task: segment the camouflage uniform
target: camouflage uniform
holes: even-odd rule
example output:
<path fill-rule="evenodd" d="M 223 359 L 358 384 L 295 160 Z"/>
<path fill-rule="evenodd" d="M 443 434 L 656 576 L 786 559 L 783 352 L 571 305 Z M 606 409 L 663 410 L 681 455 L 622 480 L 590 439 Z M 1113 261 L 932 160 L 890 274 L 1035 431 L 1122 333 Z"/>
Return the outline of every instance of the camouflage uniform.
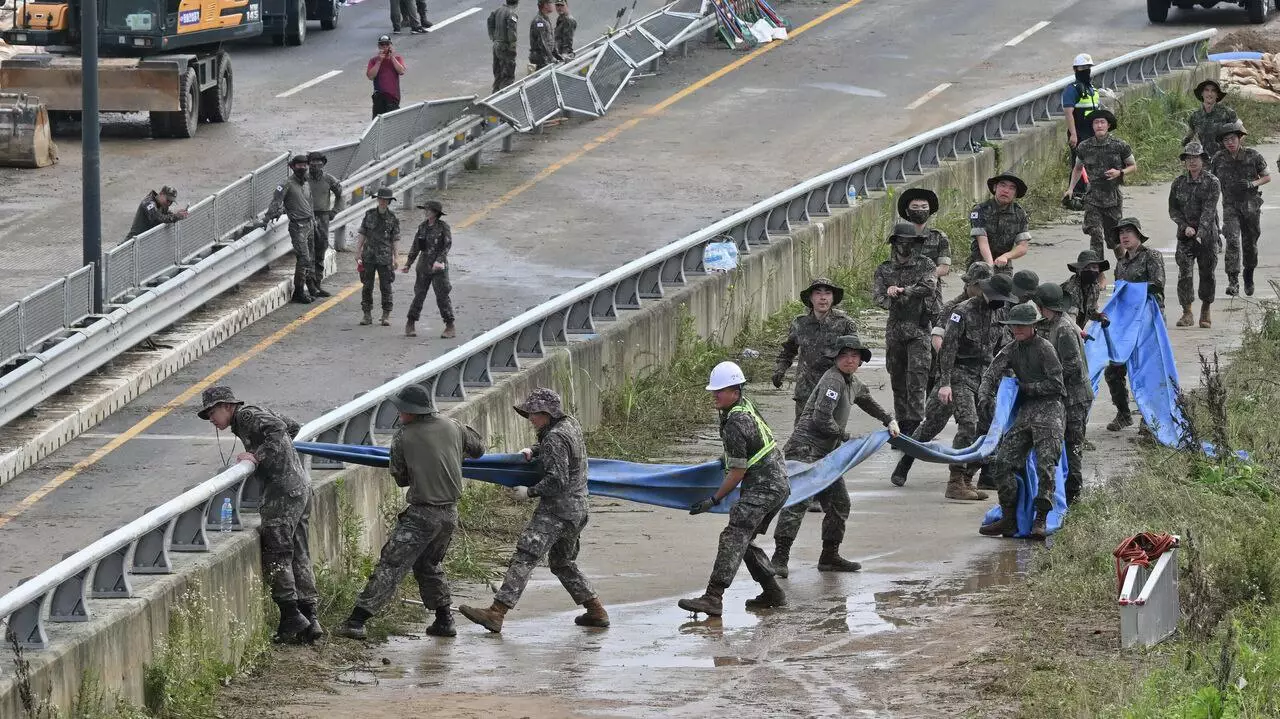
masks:
<path fill-rule="evenodd" d="M 1194 110 L 1188 118 L 1188 132 L 1182 141 L 1184 145 L 1193 140 L 1198 139 L 1207 155 L 1212 158 L 1221 148 L 1218 138 L 1219 133 L 1225 128 L 1236 122 L 1238 118 L 1234 110 L 1218 102 L 1210 113 L 1205 112 L 1202 105 Z"/>
<path fill-rule="evenodd" d="M 1060 285 L 1063 292 L 1070 299 L 1071 309 L 1068 314 L 1076 323 L 1079 328 L 1084 328 L 1088 321 L 1100 320 L 1102 316 L 1098 309 L 1098 303 L 1101 291 L 1096 282 L 1090 283 L 1088 287 L 1082 287 L 1079 274 L 1071 274 L 1073 275 Z"/>
<path fill-rule="evenodd" d="M 1079 329 L 1067 314 L 1060 314 L 1050 322 L 1044 322 L 1037 330 L 1039 335 L 1049 341 L 1054 348 L 1062 367 L 1065 396 L 1065 429 L 1064 436 L 1067 461 L 1067 471 L 1065 489 L 1068 500 L 1073 502 L 1080 492 L 1083 481 L 1083 458 L 1088 416 L 1094 396 Z"/>
<path fill-rule="evenodd" d="M 550 18 L 540 12 L 534 19 L 530 26 L 530 45 L 529 62 L 539 69 L 560 59 L 555 49 L 555 45 L 552 32 L 553 25 Z"/>
<path fill-rule="evenodd" d="M 568 14 L 558 14 L 554 32 L 555 47 L 557 52 L 566 57 L 572 55 L 574 51 L 574 38 L 578 24 L 577 20 Z"/>
<path fill-rule="evenodd" d="M 857 334 L 857 325 L 846 313 L 834 307 L 820 320 L 812 310 L 791 320 L 787 338 L 781 347 L 775 363 L 775 377 L 784 373 L 798 357 L 794 388 L 795 416 L 798 421 L 807 400 L 818 380 L 826 370 L 832 366 L 832 361 L 828 354 L 835 341 L 842 335 Z"/>
<path fill-rule="evenodd" d="M 1078 143 L 1076 150 L 1077 164 L 1083 166 L 1087 172 L 1089 180 L 1088 190 L 1083 199 L 1085 204 L 1083 227 L 1084 233 L 1090 236 L 1090 248 L 1101 255 L 1104 248 L 1113 249 L 1118 242 L 1116 227 L 1122 216 L 1123 199 L 1120 190 L 1123 177 L 1112 180 L 1106 178 L 1106 171 L 1110 169 L 1122 170 L 1126 164 L 1134 160 L 1132 150 L 1126 142 L 1109 134 L 1101 139 L 1094 135 Z"/>
<path fill-rule="evenodd" d="M 1199 282 L 1199 298 L 1205 305 L 1213 303 L 1215 292 L 1215 272 L 1220 244 L 1217 207 L 1221 192 L 1219 180 L 1207 171 L 1202 171 L 1199 177 L 1193 179 L 1189 172 L 1181 174 L 1172 184 L 1169 196 L 1169 216 L 1177 224 L 1177 240 L 1175 258 L 1179 271 L 1177 289 L 1180 306 L 1189 308 L 1195 298 L 1195 273 L 1198 266 Z M 1184 230 L 1189 227 L 1197 231 L 1193 237 L 1185 237 Z"/>
<path fill-rule="evenodd" d="M 833 366 L 824 373 L 806 403 L 800 419 L 784 447 L 785 459 L 810 463 L 817 462 L 850 438 L 846 428 L 851 406 L 855 405 L 886 426 L 893 419 L 876 401 L 862 382 L 852 375 L 846 375 Z M 824 546 L 830 544 L 839 545 L 843 540 L 851 505 L 845 481 L 842 476 L 816 496 L 824 512 L 821 537 Z M 798 503 L 781 511 L 774 534 L 775 540 L 794 541 L 806 513 L 806 503 Z"/>
<path fill-rule="evenodd" d="M 727 588 L 731 585 L 740 565 L 745 563 L 753 579 L 761 584 L 776 574 L 764 550 L 753 544 L 754 537 L 767 531 L 768 525 L 783 507 L 790 494 L 790 485 L 782 453 L 776 446 L 771 433 L 750 401 L 743 398 L 729 410 L 720 410 L 720 433 L 725 452 L 724 464 L 727 470 L 745 469 L 746 473 L 739 486 L 740 496 L 731 509 L 727 526 L 720 534 L 717 553 L 709 583 Z M 752 459 L 767 448 L 765 454 L 753 463 Z"/>
<path fill-rule="evenodd" d="M 318 596 L 309 555 L 308 530 L 312 493 L 310 479 L 291 440 L 301 428 L 296 421 L 252 405 L 241 405 L 234 414 L 230 426 L 231 431 L 256 458 L 256 475 L 263 485 L 263 494 L 259 512 L 262 521 L 259 530 L 262 545 L 261 556 L 264 580 L 271 586 L 272 598 L 278 602 L 314 603 Z"/>
<path fill-rule="evenodd" d="M 1259 152 L 1252 148 L 1241 147 L 1234 157 L 1224 148 L 1215 155 L 1209 165 L 1209 170 L 1219 181 L 1222 193 L 1222 222 L 1221 229 L 1226 241 L 1225 268 L 1228 278 L 1235 278 L 1241 271 L 1241 253 L 1243 244 L 1243 265 L 1246 270 L 1257 267 L 1257 244 L 1260 234 L 1260 217 L 1263 200 L 1259 189 L 1247 187 L 1249 183 L 1268 174 L 1266 161 Z"/>
<path fill-rule="evenodd" d="M 444 573 L 443 562 L 458 522 L 457 501 L 461 495 L 462 457 L 478 458 L 484 454 L 484 444 L 475 430 L 447 418 L 432 414 L 418 417 L 398 429 L 391 442 L 389 470 L 397 485 L 408 488 L 408 506 L 397 517 L 397 521 L 381 551 L 379 561 L 355 605 L 372 616 L 390 602 L 406 573 L 413 571 L 423 605 L 429 610 L 448 608 L 451 603 L 450 589 Z"/>
<path fill-rule="evenodd" d="M 541 465 L 542 479 L 529 489 L 529 495 L 541 498 L 531 519 L 519 539 L 501 587 L 494 600 L 510 608 L 516 605 L 535 567 L 543 557 L 547 557 L 549 569 L 560 581 L 575 603 L 582 604 L 597 596 L 576 562 L 580 546 L 580 536 L 588 521 L 588 463 L 582 430 L 575 417 L 564 415 L 538 431 L 538 443 L 531 448 Z M 527 407 L 533 405 L 536 398 L 532 395 Z"/>
<path fill-rule="evenodd" d="M 937 312 L 936 291 L 936 263 L 914 251 L 901 260 L 892 258 L 878 266 L 874 276 L 873 300 L 889 312 L 886 324 L 886 365 L 890 375 L 895 414 L 904 431 L 911 432 L 923 419 L 932 353 L 929 337 L 932 322 Z M 896 297 L 889 297 L 886 290 L 891 286 L 903 287 L 905 291 Z"/>
<path fill-rule="evenodd" d="M 295 254 L 295 265 L 294 282 L 295 288 L 309 287 L 315 278 L 312 254 L 312 244 L 315 228 L 311 191 L 305 178 L 301 180 L 292 175 L 282 184 L 277 186 L 274 196 L 266 216 L 268 220 L 273 220 L 283 214 L 288 214 L 288 229 Z"/>
<path fill-rule="evenodd" d="M 1010 343 L 998 353 L 983 375 L 979 395 L 984 418 L 989 418 L 1000 382 L 1007 371 L 1012 371 L 1019 384 L 1016 414 L 1000 441 L 990 471 L 998 492 L 1000 505 L 1008 517 L 1017 505 L 1018 487 L 1015 474 L 1025 467 L 1028 454 L 1033 448 L 1036 452 L 1038 484 L 1035 506 L 1038 512 L 1048 512 L 1052 507 L 1056 467 L 1061 455 L 1065 429 L 1063 367 L 1052 344 L 1038 336 L 1033 336 L 1029 341 Z"/>
<path fill-rule="evenodd" d="M 1158 304 L 1163 308 L 1164 300 L 1165 272 L 1164 259 L 1160 252 L 1142 244 L 1132 256 L 1122 253 L 1117 259 L 1115 270 L 1115 280 L 1148 284 L 1148 295 L 1155 298 Z M 1109 364 L 1104 371 L 1104 378 L 1114 405 L 1120 414 L 1126 416 L 1130 416 L 1129 395 L 1126 384 L 1127 368 L 1126 364 Z"/>
<path fill-rule="evenodd" d="M 920 253 L 934 262 L 935 266 L 952 265 L 950 238 L 943 232 L 934 228 L 927 227 L 921 230 L 926 236 L 920 246 Z M 936 277 L 935 294 L 935 307 L 943 304 L 943 296 L 945 285 L 942 277 Z"/>
<path fill-rule="evenodd" d="M 455 318 L 451 302 L 451 287 L 448 268 L 448 253 L 452 246 L 451 228 L 443 219 L 437 219 L 434 225 L 424 221 L 418 228 L 407 258 L 406 267 L 411 267 L 421 254 L 417 269 L 413 298 L 406 319 L 411 322 L 418 321 L 428 291 L 434 289 L 438 310 L 443 321 L 448 325 L 453 324 Z M 436 270 L 433 266 L 438 262 L 445 265 L 444 269 Z"/>
<path fill-rule="evenodd" d="M 373 304 L 373 292 L 375 276 L 378 282 L 384 313 L 393 310 L 394 247 L 400 238 L 400 224 L 396 215 L 389 208 L 383 212 L 375 208 L 366 211 L 358 232 L 365 238 L 361 259 L 364 268 L 360 274 L 363 285 L 361 299 L 362 310 L 367 313 L 371 311 Z"/>
<path fill-rule="evenodd" d="M 971 236 L 973 238 L 969 263 L 983 261 L 976 238 L 983 235 L 987 236 L 992 259 L 1010 251 L 1019 243 L 1030 240 L 1028 215 L 1022 207 L 1015 201 L 1007 207 L 1001 207 L 994 197 L 984 202 L 976 205 L 970 211 Z M 997 273 L 1013 274 L 1012 262 L 1001 267 L 993 267 Z"/>
<path fill-rule="evenodd" d="M 492 89 L 495 93 L 514 83 L 516 57 L 517 53 L 518 19 L 515 3 L 508 3 L 494 10 L 488 18 L 488 31 L 492 46 L 494 80 Z"/>
<path fill-rule="evenodd" d="M 157 201 L 158 192 L 153 190 L 149 192 L 139 205 L 126 240 L 148 231 L 161 224 L 175 223 L 183 218 L 168 208 L 161 208 Z"/>
<path fill-rule="evenodd" d="M 310 190 L 315 221 L 315 228 L 311 250 L 313 265 L 313 278 L 317 284 L 324 278 L 324 263 L 329 244 L 330 222 L 337 213 L 344 209 L 345 205 L 341 183 L 331 174 L 321 171 L 318 177 L 309 173 L 307 182 Z"/>

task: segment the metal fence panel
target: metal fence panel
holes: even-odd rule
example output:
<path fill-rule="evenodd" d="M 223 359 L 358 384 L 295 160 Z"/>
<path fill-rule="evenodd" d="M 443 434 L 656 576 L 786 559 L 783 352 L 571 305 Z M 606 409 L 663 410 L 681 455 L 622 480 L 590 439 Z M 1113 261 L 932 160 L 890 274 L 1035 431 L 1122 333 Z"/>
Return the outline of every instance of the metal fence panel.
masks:
<path fill-rule="evenodd" d="M 252 175 L 247 175 L 217 193 L 215 197 L 214 222 L 214 238 L 220 238 L 226 235 L 241 225 L 253 219 L 251 213 Z"/>
<path fill-rule="evenodd" d="M 381 124 L 381 131 L 378 140 L 376 159 L 383 159 L 394 151 L 403 147 L 414 138 L 414 132 L 422 105 L 415 105 L 380 116 Z"/>
<path fill-rule="evenodd" d="M 640 31 L 636 30 L 628 33 L 614 35 L 611 39 L 611 43 L 631 60 L 634 65 L 642 65 L 660 56 L 663 52 L 663 48 L 656 45 Z"/>
<path fill-rule="evenodd" d="M 129 240 L 118 245 L 103 255 L 104 263 L 104 299 L 108 302 L 114 301 L 137 285 L 137 280 L 135 260 L 136 240 Z"/>
<path fill-rule="evenodd" d="M 669 47 L 672 40 L 681 35 L 688 26 L 695 22 L 686 17 L 664 13 L 654 16 L 639 25 L 652 35 L 660 42 Z"/>
<path fill-rule="evenodd" d="M 215 231 L 217 203 L 216 198 L 207 198 L 190 208 L 188 217 L 179 223 L 172 225 L 176 229 L 175 238 L 175 250 L 171 264 L 178 264 L 212 244 L 221 235 Z"/>
<path fill-rule="evenodd" d="M 6 364 L 23 353 L 24 349 L 21 332 L 20 313 L 20 304 L 15 302 L 0 312 L 0 365 Z"/>
<path fill-rule="evenodd" d="M 83 318 L 93 313 L 94 268 L 90 264 L 68 275 L 66 285 L 65 317 L 64 322 L 66 326 L 71 326 Z"/>
<path fill-rule="evenodd" d="M 426 103 L 418 117 L 414 132 L 415 139 L 425 136 L 459 119 L 475 103 L 475 96 L 461 97 L 430 101 Z"/>
<path fill-rule="evenodd" d="M 382 123 L 382 115 L 373 120 L 362 136 L 352 158 L 350 167 L 352 172 L 356 171 L 376 160 L 381 133 Z"/>
<path fill-rule="evenodd" d="M 486 104 L 498 114 L 509 121 L 517 130 L 527 131 L 533 127 L 523 94 L 518 87 L 513 87 L 501 95 L 488 99 Z"/>
<path fill-rule="evenodd" d="M 560 92 L 562 105 L 566 109 L 576 113 L 597 117 L 600 115 L 600 110 L 586 77 L 577 73 L 572 73 L 556 71 L 556 81 Z"/>
<path fill-rule="evenodd" d="M 524 90 L 530 113 L 530 119 L 535 126 L 540 125 L 558 114 L 561 110 L 559 96 L 556 89 L 554 72 L 549 71 L 525 85 Z"/>
<path fill-rule="evenodd" d="M 61 278 L 20 300 L 20 315 L 23 340 L 28 351 L 50 336 L 61 330 L 65 316 L 65 278 Z"/>
<path fill-rule="evenodd" d="M 608 110 L 635 70 L 627 61 L 626 57 L 611 43 L 604 47 L 600 56 L 591 70 L 588 77 L 595 91 L 603 110 Z"/>
<path fill-rule="evenodd" d="M 250 214 L 255 217 L 268 209 L 277 187 L 287 179 L 287 164 L 289 157 L 287 153 L 255 170 L 251 184 L 251 196 L 252 202 Z"/>
<path fill-rule="evenodd" d="M 326 171 L 341 181 L 347 178 L 355 168 L 351 164 L 360 143 L 356 141 L 321 149 L 327 158 Z"/>
<path fill-rule="evenodd" d="M 138 285 L 144 284 L 172 267 L 176 264 L 177 246 L 177 235 L 175 223 L 161 225 L 135 238 L 136 247 L 135 251 Z"/>

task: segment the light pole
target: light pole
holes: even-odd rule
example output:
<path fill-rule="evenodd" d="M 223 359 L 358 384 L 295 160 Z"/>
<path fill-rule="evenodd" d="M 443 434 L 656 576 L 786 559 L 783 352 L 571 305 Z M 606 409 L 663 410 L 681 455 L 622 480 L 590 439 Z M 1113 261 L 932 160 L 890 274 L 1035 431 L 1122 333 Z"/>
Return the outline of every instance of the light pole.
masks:
<path fill-rule="evenodd" d="M 97 0 L 81 0 L 82 102 L 81 122 L 82 126 L 82 264 L 93 266 L 93 307 L 95 315 L 103 313 L 104 277 L 102 266 L 100 160 L 100 137 L 98 67 L 98 35 Z"/>

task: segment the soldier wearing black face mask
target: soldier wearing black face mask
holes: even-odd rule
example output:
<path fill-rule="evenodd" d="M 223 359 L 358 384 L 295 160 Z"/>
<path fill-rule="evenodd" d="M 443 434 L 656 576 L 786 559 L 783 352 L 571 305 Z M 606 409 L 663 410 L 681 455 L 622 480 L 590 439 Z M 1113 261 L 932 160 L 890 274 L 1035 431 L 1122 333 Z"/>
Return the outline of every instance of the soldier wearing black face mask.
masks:
<path fill-rule="evenodd" d="M 1075 79 L 1062 93 L 1062 105 L 1066 114 L 1070 152 L 1070 166 L 1074 167 L 1076 160 L 1075 149 L 1079 142 L 1093 136 L 1092 121 L 1089 116 L 1095 110 L 1101 107 L 1100 96 L 1091 81 L 1091 69 L 1093 62 L 1089 55 L 1083 53 L 1076 56 L 1073 63 L 1073 68 Z M 1083 197 L 1088 188 L 1088 179 L 1083 179 L 1075 187 L 1077 197 Z"/>
<path fill-rule="evenodd" d="M 1090 320 L 1100 321 L 1104 326 L 1109 325 L 1109 318 L 1097 309 L 1101 290 L 1104 285 L 1104 272 L 1110 268 L 1110 263 L 1093 250 L 1084 250 L 1079 253 L 1077 261 L 1066 264 L 1073 275 L 1061 284 L 1062 291 L 1070 300 L 1067 312 L 1082 330 Z"/>
<path fill-rule="evenodd" d="M 935 228 L 926 226 L 930 219 L 939 210 L 939 199 L 935 193 L 925 188 L 909 188 L 898 197 L 897 208 L 899 216 L 915 225 L 917 232 L 925 238 L 919 247 L 920 252 L 936 264 L 936 297 L 938 306 L 942 304 L 943 283 L 941 279 L 950 273 L 952 258 L 949 238 L 945 233 Z"/>

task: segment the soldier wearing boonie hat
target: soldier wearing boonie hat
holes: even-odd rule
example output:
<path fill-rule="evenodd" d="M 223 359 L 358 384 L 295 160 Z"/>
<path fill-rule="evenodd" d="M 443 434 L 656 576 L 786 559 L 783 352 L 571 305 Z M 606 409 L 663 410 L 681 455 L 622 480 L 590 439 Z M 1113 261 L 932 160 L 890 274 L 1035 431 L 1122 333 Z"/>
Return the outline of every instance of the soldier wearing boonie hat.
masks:
<path fill-rule="evenodd" d="M 451 285 L 449 277 L 448 253 L 452 245 L 451 227 L 441 218 L 446 214 L 440 201 L 429 200 L 418 206 L 426 212 L 426 219 L 419 225 L 402 272 L 406 274 L 419 258 L 413 297 L 407 316 L 405 335 L 411 337 L 416 336 L 415 324 L 418 320 L 428 291 L 434 289 L 438 309 L 444 325 L 441 338 L 452 338 L 456 336 L 455 317 L 451 302 Z"/>
<path fill-rule="evenodd" d="M 135 213 L 132 224 L 126 240 L 148 231 L 161 224 L 174 223 L 187 217 L 189 213 L 185 209 L 174 211 L 170 209 L 177 196 L 177 190 L 170 186 L 166 185 L 157 190 L 151 191 L 144 197 Z"/>
<path fill-rule="evenodd" d="M 1027 184 L 1013 173 L 1004 172 L 987 179 L 987 186 L 993 197 L 974 206 L 970 213 L 970 234 L 972 239 L 970 262 L 985 261 L 992 265 L 996 273 L 1013 273 L 1012 261 L 1025 255 L 1030 243 L 1029 219 L 1025 211 L 1016 201 L 1027 193 Z"/>

